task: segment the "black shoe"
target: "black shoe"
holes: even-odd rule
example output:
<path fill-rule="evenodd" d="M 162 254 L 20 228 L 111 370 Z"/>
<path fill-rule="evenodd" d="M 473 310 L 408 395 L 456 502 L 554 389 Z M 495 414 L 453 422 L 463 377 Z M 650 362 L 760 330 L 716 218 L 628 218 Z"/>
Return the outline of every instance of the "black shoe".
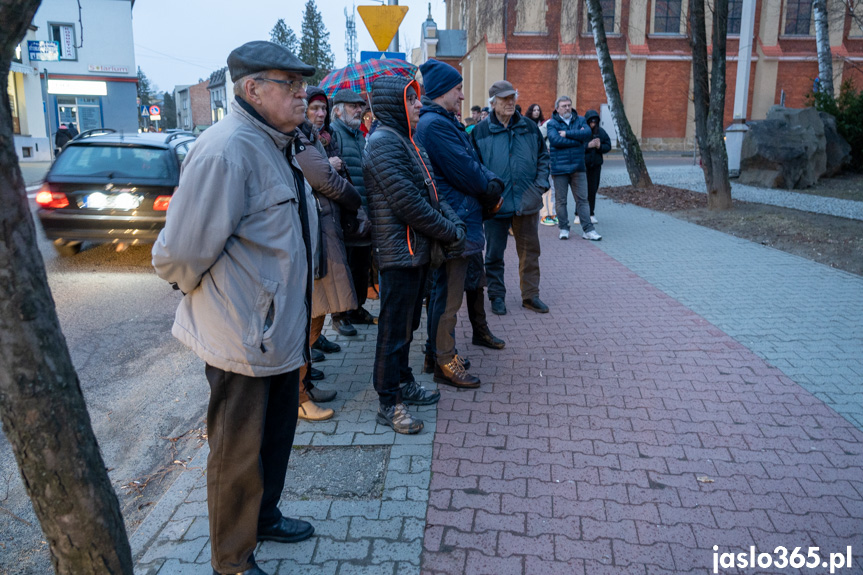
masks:
<path fill-rule="evenodd" d="M 402 403 L 410 405 L 429 405 L 436 404 L 440 398 L 440 391 L 429 391 L 415 381 L 412 381 L 401 385 Z"/>
<path fill-rule="evenodd" d="M 213 575 L 269 575 L 255 564 L 254 563 L 251 568 L 235 574 L 221 574 L 214 569 L 213 571 Z"/>
<path fill-rule="evenodd" d="M 313 387 L 306 390 L 306 393 L 311 400 L 316 403 L 324 403 L 329 402 L 335 399 L 337 392 L 332 390 L 323 390 L 317 387 Z"/>
<path fill-rule="evenodd" d="M 325 376 L 323 372 L 313 367 L 310 367 L 309 374 L 309 378 L 314 381 L 324 380 Z"/>
<path fill-rule="evenodd" d="M 340 334 L 344 336 L 356 336 L 357 332 L 356 328 L 352 325 L 350 319 L 346 317 L 340 317 L 339 319 L 333 318 L 333 326 L 338 332 Z"/>
<path fill-rule="evenodd" d="M 498 350 L 505 348 L 505 341 L 493 335 L 487 328 L 485 331 L 479 332 L 474 332 L 472 340 L 472 344 Z"/>
<path fill-rule="evenodd" d="M 314 533 L 314 527 L 308 522 L 303 520 L 283 517 L 274 524 L 265 528 L 258 526 L 257 541 L 272 541 L 284 543 L 290 543 L 303 541 L 311 537 Z"/>
<path fill-rule="evenodd" d="M 378 318 L 371 315 L 364 307 L 359 307 L 359 308 L 350 312 L 350 318 L 354 323 L 362 325 L 376 325 L 378 322 Z"/>
<path fill-rule="evenodd" d="M 458 355 L 454 357 L 450 362 L 444 365 L 435 365 L 433 378 L 435 382 L 459 388 L 478 388 L 481 382 L 479 378 L 468 373 L 465 369 Z"/>
<path fill-rule="evenodd" d="M 530 309 L 538 313 L 549 313 L 549 307 L 540 300 L 538 296 L 531 297 L 533 298 L 523 300 L 523 307 Z"/>
<path fill-rule="evenodd" d="M 493 314 L 500 315 L 506 315 L 507 311 L 504 299 L 500 297 L 498 298 L 493 298 L 491 301 L 491 310 Z"/>
<path fill-rule="evenodd" d="M 435 359 L 435 355 L 433 353 L 429 354 L 427 353 L 424 358 L 424 361 L 422 371 L 423 373 L 430 374 L 434 372 L 434 368 L 436 363 Z"/>
<path fill-rule="evenodd" d="M 311 359 L 312 363 L 316 363 L 321 362 L 327 360 L 323 352 L 313 348 L 311 350 Z"/>
<path fill-rule="evenodd" d="M 341 351 L 341 346 L 335 343 L 330 341 L 324 336 L 320 335 L 316 342 L 312 345 L 312 349 L 321 351 L 328 354 L 337 352 Z"/>

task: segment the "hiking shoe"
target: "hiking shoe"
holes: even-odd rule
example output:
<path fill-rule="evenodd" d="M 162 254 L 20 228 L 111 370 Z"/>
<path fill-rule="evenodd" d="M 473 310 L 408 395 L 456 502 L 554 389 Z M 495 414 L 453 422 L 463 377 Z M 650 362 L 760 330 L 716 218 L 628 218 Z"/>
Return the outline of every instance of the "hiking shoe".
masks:
<path fill-rule="evenodd" d="M 328 340 L 325 336 L 321 335 L 319 337 L 312 346 L 312 349 L 321 351 L 328 354 L 333 353 L 341 351 L 341 347 L 337 344 Z"/>
<path fill-rule="evenodd" d="M 550 216 L 545 216 L 547 217 L 542 218 L 540 222 L 542 225 L 551 226 L 556 225 L 555 219 Z"/>
<path fill-rule="evenodd" d="M 468 373 L 464 367 L 458 356 L 454 356 L 452 360 L 448 363 L 443 365 L 437 364 L 434 371 L 434 381 L 438 383 L 448 385 L 459 388 L 478 388 L 481 382 L 479 378 Z"/>
<path fill-rule="evenodd" d="M 299 405 L 298 410 L 298 418 L 309 421 L 322 421 L 327 420 L 333 417 L 334 413 L 333 409 L 319 407 L 312 401 L 307 401 Z"/>
<path fill-rule="evenodd" d="M 377 413 L 376 418 L 378 423 L 392 427 L 394 431 L 404 434 L 415 434 L 423 429 L 423 421 L 412 417 L 403 402 L 395 405 L 387 407 L 381 405 Z"/>
<path fill-rule="evenodd" d="M 402 400 L 404 404 L 413 405 L 431 405 L 437 403 L 440 398 L 440 392 L 426 390 L 425 387 L 419 384 L 415 380 L 410 382 L 406 383 L 401 386 Z"/>
<path fill-rule="evenodd" d="M 363 325 L 376 325 L 378 322 L 378 318 L 374 316 L 363 307 L 359 307 L 359 308 L 350 312 L 350 317 L 353 321 L 353 323 Z"/>
<path fill-rule="evenodd" d="M 506 315 L 507 311 L 504 299 L 502 298 L 493 298 L 491 301 L 491 310 L 493 314 L 500 315 Z"/>
<path fill-rule="evenodd" d="M 323 380 L 325 377 L 324 372 L 313 367 L 310 367 L 309 372 L 309 379 L 316 381 Z"/>
<path fill-rule="evenodd" d="M 333 318 L 332 322 L 333 326 L 337 331 L 340 335 L 347 336 L 356 336 L 357 332 L 356 328 L 352 325 L 350 319 L 345 315 L 338 318 Z"/>
<path fill-rule="evenodd" d="M 559 239 L 562 240 L 568 240 L 570 236 L 570 231 L 566 229 L 561 229 L 559 235 Z"/>
<path fill-rule="evenodd" d="M 311 400 L 317 403 L 324 403 L 329 402 L 335 399 L 337 392 L 333 390 L 323 390 L 320 388 L 312 387 L 306 390 L 306 393 Z"/>
<path fill-rule="evenodd" d="M 599 223 L 598 222 L 597 218 L 593 215 L 590 216 L 591 223 L 595 224 Z"/>
<path fill-rule="evenodd" d="M 538 313 L 549 313 L 549 307 L 541 301 L 537 295 L 533 297 L 528 299 L 523 300 L 523 307 L 530 309 Z"/>
<path fill-rule="evenodd" d="M 455 351 L 455 356 L 462 365 L 465 369 L 470 369 L 471 365 L 471 363 L 469 359 L 459 354 L 457 348 Z"/>
<path fill-rule="evenodd" d="M 505 348 L 505 341 L 493 335 L 487 327 L 484 331 L 474 332 L 472 340 L 472 344 L 498 350 Z"/>
<path fill-rule="evenodd" d="M 594 241 L 599 241 L 603 238 L 594 230 L 590 230 L 592 231 L 582 233 L 582 238 L 584 239 Z"/>
<path fill-rule="evenodd" d="M 312 347 L 311 352 L 311 362 L 316 363 L 321 362 L 326 360 L 326 357 L 323 352 Z"/>

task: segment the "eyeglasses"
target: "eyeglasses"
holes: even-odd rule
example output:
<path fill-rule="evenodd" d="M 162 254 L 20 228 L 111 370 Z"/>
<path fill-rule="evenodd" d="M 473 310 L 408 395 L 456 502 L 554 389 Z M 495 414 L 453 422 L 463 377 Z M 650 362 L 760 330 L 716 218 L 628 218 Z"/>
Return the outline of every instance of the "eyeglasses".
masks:
<path fill-rule="evenodd" d="M 301 91 L 305 91 L 308 86 L 307 82 L 303 80 L 291 80 L 289 81 L 266 78 L 254 78 L 255 81 L 264 81 L 286 86 L 288 90 L 291 94 L 295 94 Z"/>

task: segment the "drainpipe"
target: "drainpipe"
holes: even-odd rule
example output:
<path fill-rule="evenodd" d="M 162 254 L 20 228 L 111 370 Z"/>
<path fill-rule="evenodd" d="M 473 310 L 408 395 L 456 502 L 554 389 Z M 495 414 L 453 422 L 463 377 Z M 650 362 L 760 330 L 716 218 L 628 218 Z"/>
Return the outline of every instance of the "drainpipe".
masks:
<path fill-rule="evenodd" d="M 508 49 L 506 47 L 507 42 L 508 26 L 508 12 L 509 0 L 504 0 L 504 11 L 503 34 L 503 40 L 505 48 L 504 59 L 504 70 L 503 79 L 507 80 L 507 75 Z"/>

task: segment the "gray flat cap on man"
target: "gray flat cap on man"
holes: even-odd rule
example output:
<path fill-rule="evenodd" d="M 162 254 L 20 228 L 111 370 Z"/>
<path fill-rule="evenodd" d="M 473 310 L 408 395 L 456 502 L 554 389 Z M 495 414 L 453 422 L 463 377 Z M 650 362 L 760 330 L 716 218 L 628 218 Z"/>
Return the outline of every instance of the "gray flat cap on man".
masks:
<path fill-rule="evenodd" d="M 359 94 L 347 88 L 342 89 L 336 93 L 333 99 L 333 104 L 347 103 L 362 104 L 366 104 L 366 100 Z"/>
<path fill-rule="evenodd" d="M 504 98 L 517 93 L 517 91 L 511 83 L 505 80 L 495 82 L 490 88 L 489 91 L 489 97 L 499 97 Z"/>
<path fill-rule="evenodd" d="M 312 76 L 315 72 L 315 68 L 304 63 L 285 47 L 268 41 L 251 41 L 235 49 L 229 54 L 227 62 L 231 78 L 234 82 L 246 75 L 267 70 L 279 70 L 299 73 L 304 76 Z"/>

